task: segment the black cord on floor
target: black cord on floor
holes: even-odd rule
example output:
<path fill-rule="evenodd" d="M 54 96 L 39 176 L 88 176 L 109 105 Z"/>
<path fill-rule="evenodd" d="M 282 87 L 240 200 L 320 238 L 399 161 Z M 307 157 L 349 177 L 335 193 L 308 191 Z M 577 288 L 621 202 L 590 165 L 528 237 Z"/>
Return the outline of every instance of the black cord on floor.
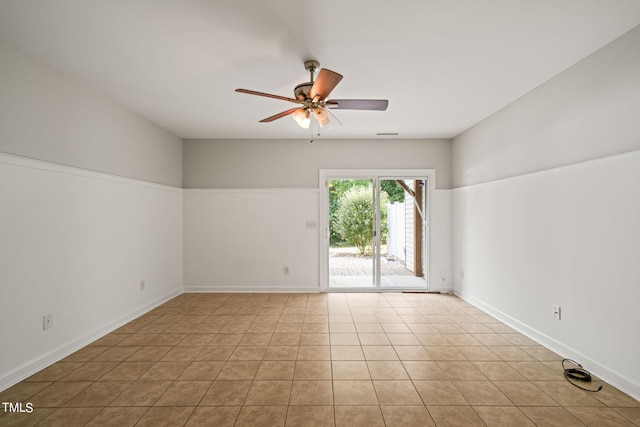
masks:
<path fill-rule="evenodd" d="M 595 390 L 582 387 L 571 380 L 586 382 L 591 382 L 592 378 L 591 374 L 586 370 L 578 363 L 571 359 L 563 359 L 562 366 L 564 371 L 564 375 L 568 382 L 578 388 L 585 391 L 592 392 L 598 392 L 604 387 L 601 385 Z M 565 366 L 565 362 L 570 362 L 577 366 L 577 368 L 568 368 Z"/>

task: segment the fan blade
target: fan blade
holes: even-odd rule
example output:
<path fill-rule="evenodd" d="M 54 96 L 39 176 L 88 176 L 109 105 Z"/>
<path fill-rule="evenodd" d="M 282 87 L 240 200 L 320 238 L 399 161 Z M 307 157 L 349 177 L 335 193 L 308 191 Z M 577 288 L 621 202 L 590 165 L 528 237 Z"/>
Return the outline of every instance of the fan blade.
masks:
<path fill-rule="evenodd" d="M 288 101 L 300 104 L 304 103 L 303 102 L 293 98 L 290 98 L 282 96 L 265 93 L 261 92 L 244 89 L 235 89 L 236 92 L 266 97 L 282 100 Z"/>
<path fill-rule="evenodd" d="M 287 110 L 259 121 L 262 123 L 263 122 L 271 122 L 278 119 L 292 114 L 296 111 L 300 109 L 301 108 L 294 108 Z"/>
<path fill-rule="evenodd" d="M 323 101 L 344 77 L 340 74 L 327 69 L 321 69 L 313 85 L 309 94 L 309 98 L 314 99 L 317 95 L 319 101 Z"/>
<path fill-rule="evenodd" d="M 388 104 L 388 100 L 379 100 L 357 99 L 332 99 L 325 102 L 326 107 L 333 109 L 367 110 L 374 110 L 383 111 L 387 109 Z"/>

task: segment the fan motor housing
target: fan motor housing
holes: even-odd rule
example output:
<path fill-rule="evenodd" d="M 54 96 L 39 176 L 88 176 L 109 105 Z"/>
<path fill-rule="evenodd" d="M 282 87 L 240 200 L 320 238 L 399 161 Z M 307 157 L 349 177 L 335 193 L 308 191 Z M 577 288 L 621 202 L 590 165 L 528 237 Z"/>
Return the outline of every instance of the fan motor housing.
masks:
<path fill-rule="evenodd" d="M 294 97 L 297 99 L 304 100 L 308 97 L 310 92 L 313 85 L 313 82 L 305 82 L 300 84 L 299 84 L 295 87 L 294 92 Z"/>

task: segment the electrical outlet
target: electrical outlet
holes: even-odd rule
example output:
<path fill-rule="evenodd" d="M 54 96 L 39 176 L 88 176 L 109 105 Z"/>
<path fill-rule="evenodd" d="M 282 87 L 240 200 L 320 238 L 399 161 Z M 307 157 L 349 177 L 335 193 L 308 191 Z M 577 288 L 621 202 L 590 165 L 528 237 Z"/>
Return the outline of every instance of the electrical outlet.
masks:
<path fill-rule="evenodd" d="M 49 314 L 43 315 L 43 330 L 47 330 L 52 328 L 53 326 L 53 314 L 51 313 Z"/>
<path fill-rule="evenodd" d="M 283 274 L 285 275 L 289 275 L 290 273 L 289 268 L 290 267 L 287 266 L 283 267 Z"/>
<path fill-rule="evenodd" d="M 141 280 L 139 286 L 140 291 L 144 291 L 146 288 L 146 282 L 145 280 Z"/>
<path fill-rule="evenodd" d="M 558 320 L 561 320 L 561 306 L 555 305 L 554 304 L 553 309 L 554 318 Z"/>

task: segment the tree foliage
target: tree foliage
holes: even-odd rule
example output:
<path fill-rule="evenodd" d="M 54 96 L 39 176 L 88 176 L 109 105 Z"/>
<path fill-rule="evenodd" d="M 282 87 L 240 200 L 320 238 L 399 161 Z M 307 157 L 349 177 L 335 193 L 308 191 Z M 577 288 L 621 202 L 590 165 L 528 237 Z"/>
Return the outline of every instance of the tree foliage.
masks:
<path fill-rule="evenodd" d="M 371 254 L 372 250 L 373 230 L 373 193 L 371 185 L 365 187 L 361 186 L 356 186 L 349 189 L 343 193 L 339 200 L 339 205 L 335 214 L 335 228 L 337 232 L 344 241 L 350 245 L 355 246 L 362 255 L 366 255 Z M 386 241 L 387 230 L 386 223 L 386 208 L 381 210 L 381 219 L 380 224 L 382 242 Z M 381 191 L 380 198 L 381 205 L 386 207 L 389 198 L 385 191 Z"/>
<path fill-rule="evenodd" d="M 340 205 L 340 201 L 343 194 L 353 188 L 368 188 L 371 194 L 371 180 L 367 179 L 334 179 L 329 182 L 329 210 L 330 232 L 330 243 L 331 247 L 349 245 L 350 243 L 346 241 L 338 231 L 336 227 L 337 217 L 337 212 Z M 404 201 L 405 193 L 403 188 L 394 180 L 382 180 L 380 185 L 382 191 L 388 195 L 388 201 L 391 203 Z M 386 217 L 386 202 L 381 205 L 381 209 Z M 386 226 L 386 219 L 385 220 L 385 228 Z"/>

